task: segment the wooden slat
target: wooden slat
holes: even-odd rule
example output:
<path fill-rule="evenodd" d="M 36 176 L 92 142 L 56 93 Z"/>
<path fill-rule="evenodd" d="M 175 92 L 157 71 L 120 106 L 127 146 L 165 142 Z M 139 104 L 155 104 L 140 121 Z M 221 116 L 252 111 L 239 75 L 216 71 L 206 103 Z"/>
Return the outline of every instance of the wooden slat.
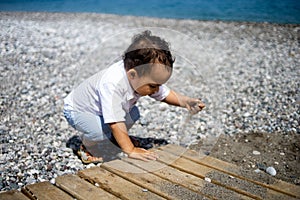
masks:
<path fill-rule="evenodd" d="M 170 163 L 170 160 L 175 160 L 173 163 L 169 164 L 173 167 L 177 168 L 181 170 L 199 177 L 203 178 L 207 177 L 211 179 L 212 183 L 217 184 L 244 195 L 246 195 L 252 198 L 259 199 L 264 199 L 268 196 L 268 199 L 276 199 L 293 198 L 281 193 L 277 192 L 264 187 L 245 180 L 241 179 L 237 177 L 232 177 L 227 174 L 210 168 L 199 164 L 190 160 L 180 157 L 176 161 L 175 158 L 179 156 L 163 151 L 157 151 L 158 155 L 160 156 L 159 159 L 162 162 Z"/>
<path fill-rule="evenodd" d="M 56 179 L 56 185 L 65 191 L 69 193 L 77 199 L 81 200 L 92 199 L 120 199 L 115 196 L 98 187 L 97 187 L 75 175 L 64 175 L 66 176 L 61 176 L 57 178 Z"/>
<path fill-rule="evenodd" d="M 90 182 L 99 184 L 100 187 L 108 192 L 109 192 L 122 199 L 138 200 L 145 199 L 165 199 L 160 196 L 150 191 L 145 191 L 143 187 L 138 186 L 133 183 L 122 178 L 104 169 L 98 167 L 94 167 L 92 168 L 83 170 L 78 172 L 78 175 L 83 178 L 90 181 Z"/>
<path fill-rule="evenodd" d="M 239 167 L 233 164 L 208 156 L 206 156 L 198 152 L 188 150 L 180 146 L 174 145 L 168 145 L 160 148 L 161 150 L 169 152 L 175 155 L 184 157 L 200 164 L 217 170 L 228 174 L 248 181 L 276 191 L 290 196 L 296 198 L 300 198 L 300 187 L 280 180 L 276 180 L 270 176 L 269 179 L 273 179 L 273 183 L 272 184 L 268 184 L 251 179 L 251 177 L 245 177 L 245 173 L 241 173 L 241 171 Z"/>
<path fill-rule="evenodd" d="M 22 188 L 22 192 L 32 199 L 36 199 L 51 200 L 55 199 L 56 200 L 73 200 L 73 198 L 69 195 L 53 185 L 49 182 L 41 182 L 35 184 L 24 186 L 26 187 Z"/>
<path fill-rule="evenodd" d="M 282 192 L 294 197 L 297 197 L 295 198 L 300 199 L 300 187 L 286 182 L 284 181 L 278 180 L 278 181 L 271 185 L 270 184 L 270 188 L 275 189 Z"/>
<path fill-rule="evenodd" d="M 108 163 L 104 163 L 104 164 L 100 166 L 124 178 L 125 179 L 130 181 L 144 188 L 166 198 L 177 199 L 207 199 L 202 195 L 179 185 L 161 178 L 126 162 L 119 160 L 115 160 Z"/>
<path fill-rule="evenodd" d="M 0 193 L 0 199 L 3 200 L 29 200 L 29 198 L 28 198 L 23 194 L 20 192 L 16 190 L 13 190 L 9 191 Z"/>
<path fill-rule="evenodd" d="M 136 166 L 143 169 L 149 173 L 152 173 L 159 177 L 169 181 L 176 185 L 180 185 L 189 189 L 195 192 L 197 192 L 209 198 L 224 199 L 238 200 L 242 199 L 247 200 L 254 199 L 247 196 L 240 194 L 228 189 L 212 183 L 205 181 L 202 179 L 191 174 L 186 173 L 177 169 L 162 163 L 153 161 L 147 162 L 142 161 L 128 158 L 124 158 L 123 160 Z"/>

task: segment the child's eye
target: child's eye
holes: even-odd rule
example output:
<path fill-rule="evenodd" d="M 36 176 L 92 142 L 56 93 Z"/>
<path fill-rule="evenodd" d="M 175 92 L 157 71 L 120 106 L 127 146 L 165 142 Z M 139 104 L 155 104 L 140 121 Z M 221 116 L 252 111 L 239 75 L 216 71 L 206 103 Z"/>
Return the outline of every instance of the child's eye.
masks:
<path fill-rule="evenodd" d="M 153 89 L 157 87 L 157 85 L 149 85 L 151 89 L 152 87 Z"/>

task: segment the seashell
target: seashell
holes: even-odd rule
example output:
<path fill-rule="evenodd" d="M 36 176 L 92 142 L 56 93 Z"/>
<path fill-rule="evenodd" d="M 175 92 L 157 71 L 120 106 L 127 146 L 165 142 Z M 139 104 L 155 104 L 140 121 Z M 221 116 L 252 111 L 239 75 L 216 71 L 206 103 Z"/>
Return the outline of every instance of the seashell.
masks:
<path fill-rule="evenodd" d="M 273 176 L 277 175 L 276 174 L 276 171 L 274 167 L 267 167 L 266 170 L 267 173 Z"/>

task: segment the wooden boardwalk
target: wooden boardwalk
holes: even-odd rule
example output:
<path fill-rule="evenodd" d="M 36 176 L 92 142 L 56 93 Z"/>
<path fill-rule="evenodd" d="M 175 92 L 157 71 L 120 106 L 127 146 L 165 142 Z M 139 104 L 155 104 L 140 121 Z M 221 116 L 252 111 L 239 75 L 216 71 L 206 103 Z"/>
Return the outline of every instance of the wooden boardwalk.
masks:
<path fill-rule="evenodd" d="M 115 160 L 102 164 L 101 167 L 95 167 L 80 171 L 75 175 L 67 175 L 56 178 L 55 186 L 48 182 L 44 182 L 26 186 L 20 191 L 13 190 L 8 192 L 0 193 L 0 199 L 3 200 L 7 199 L 11 200 L 46 199 L 52 200 L 85 199 L 89 200 L 98 199 L 128 199 L 132 200 L 153 199 L 257 199 L 300 199 L 300 187 L 270 177 L 268 183 L 260 182 L 236 166 L 209 156 L 203 156 L 196 152 L 174 145 L 168 145 L 155 150 L 160 158 L 156 161 L 145 162 L 126 158 L 122 160 Z"/>

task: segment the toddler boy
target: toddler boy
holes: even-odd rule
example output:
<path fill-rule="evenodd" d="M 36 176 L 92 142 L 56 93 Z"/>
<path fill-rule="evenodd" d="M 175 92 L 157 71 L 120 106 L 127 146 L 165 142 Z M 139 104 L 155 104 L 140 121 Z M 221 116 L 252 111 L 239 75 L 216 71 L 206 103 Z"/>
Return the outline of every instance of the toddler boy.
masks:
<path fill-rule="evenodd" d="M 125 52 L 121 61 L 117 62 L 106 69 L 97 73 L 86 80 L 71 92 L 64 100 L 64 113 L 67 120 L 71 126 L 82 132 L 82 145 L 79 153 L 84 163 L 92 163 L 102 162 L 103 160 L 100 156 L 101 146 L 98 144 L 105 139 L 114 139 L 120 147 L 129 157 L 146 161 L 153 160 L 157 158 L 156 154 L 145 149 L 134 146 L 127 132 L 139 118 L 139 111 L 135 104 L 140 97 L 145 96 L 149 96 L 159 101 L 165 102 L 169 104 L 186 108 L 192 113 L 196 113 L 202 110 L 206 106 L 198 99 L 192 98 L 179 94 L 174 91 L 169 89 L 165 84 L 171 76 L 173 68 L 174 59 L 170 51 L 168 43 L 159 37 L 152 35 L 150 31 L 145 31 L 133 37 L 132 43 Z"/>

